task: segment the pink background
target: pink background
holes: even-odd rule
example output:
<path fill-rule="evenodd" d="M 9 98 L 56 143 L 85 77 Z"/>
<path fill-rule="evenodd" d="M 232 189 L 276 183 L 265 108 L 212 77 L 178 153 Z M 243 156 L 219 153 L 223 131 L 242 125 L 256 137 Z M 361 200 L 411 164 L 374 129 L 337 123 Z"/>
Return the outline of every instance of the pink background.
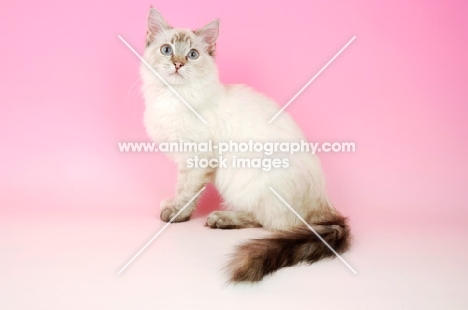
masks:
<path fill-rule="evenodd" d="M 468 121 L 468 32 L 467 5 L 462 1 L 196 1 L 153 1 L 171 25 L 196 29 L 215 18 L 221 19 L 217 61 L 223 82 L 248 84 L 284 105 L 354 34 L 356 39 L 296 100 L 287 110 L 298 122 L 311 141 L 354 141 L 358 147 L 355 153 L 321 154 L 332 201 L 353 223 L 357 237 L 380 232 L 388 237 L 403 230 L 401 240 L 410 248 L 418 248 L 426 234 L 438 235 L 443 244 L 447 231 L 460 237 L 466 234 L 468 190 Z M 102 261 L 112 275 L 157 229 L 157 207 L 160 200 L 174 193 L 175 166 L 161 154 L 124 154 L 118 152 L 117 141 L 148 141 L 142 122 L 143 103 L 139 91 L 138 73 L 139 61 L 116 36 L 120 35 L 141 53 L 144 47 L 146 16 L 150 1 L 99 1 L 37 1 L 4 3 L 0 16 L 2 47 L 0 62 L 0 140 L 2 144 L 0 174 L 0 221 L 4 222 L 1 241 L 5 269 L 16 282 L 2 282 L 2 287 L 11 290 L 6 305 L 16 306 L 21 291 L 42 279 L 47 284 L 55 283 L 53 279 L 36 278 L 38 257 L 50 262 L 47 255 L 56 245 L 71 243 L 68 228 L 76 224 L 76 247 L 85 247 L 93 240 L 113 245 L 113 262 Z M 153 228 L 128 239 L 128 247 L 119 247 L 127 232 L 118 220 L 136 217 L 133 229 L 139 230 L 138 220 Z M 211 188 L 202 203 L 200 215 L 216 207 L 217 197 Z M 97 257 L 79 254 L 62 259 L 71 262 L 63 270 L 71 270 L 81 261 Z M 468 254 L 460 246 L 445 249 L 450 258 Z M 20 268 L 19 261 L 31 267 L 22 277 L 16 273 Z M 97 246 L 86 253 L 110 253 Z M 86 235 L 83 228 L 106 227 Z M 405 233 L 418 237 L 411 244 Z M 49 241 L 50 251 L 39 245 Z"/>

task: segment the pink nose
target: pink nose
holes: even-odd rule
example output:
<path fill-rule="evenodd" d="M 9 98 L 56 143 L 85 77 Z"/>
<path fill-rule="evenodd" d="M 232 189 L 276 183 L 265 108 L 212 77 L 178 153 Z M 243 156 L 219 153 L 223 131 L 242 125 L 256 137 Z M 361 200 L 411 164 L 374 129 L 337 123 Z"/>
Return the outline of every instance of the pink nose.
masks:
<path fill-rule="evenodd" d="M 176 62 L 174 63 L 176 70 L 180 69 L 183 65 L 183 64 L 179 62 Z"/>

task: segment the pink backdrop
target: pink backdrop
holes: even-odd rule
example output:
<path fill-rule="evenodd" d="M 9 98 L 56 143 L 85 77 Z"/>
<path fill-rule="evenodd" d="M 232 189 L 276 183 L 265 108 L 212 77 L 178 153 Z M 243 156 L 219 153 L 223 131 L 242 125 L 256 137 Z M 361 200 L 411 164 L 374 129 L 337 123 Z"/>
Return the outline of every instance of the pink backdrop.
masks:
<path fill-rule="evenodd" d="M 337 309 L 386 309 L 381 303 L 392 301 L 388 309 L 407 308 L 441 309 L 450 302 L 453 309 L 465 300 L 467 251 L 465 245 L 468 192 L 468 121 L 468 31 L 467 4 L 462 1 L 224 1 L 204 0 L 152 2 L 172 25 L 197 28 L 217 17 L 222 21 L 217 60 L 223 82 L 248 84 L 284 104 L 349 40 L 354 36 L 358 38 L 287 108 L 312 141 L 351 141 L 357 143 L 356 153 L 321 154 L 332 201 L 351 221 L 356 243 L 345 257 L 359 273 L 354 277 L 338 260 L 306 268 L 286 268 L 258 289 L 219 289 L 224 276 L 215 272 L 222 267 L 222 258 L 239 242 L 256 234 L 250 231 L 213 231 L 203 227 L 203 215 L 218 205 L 214 189 L 209 189 L 198 215 L 184 226 L 170 227 L 120 278 L 115 273 L 163 225 L 157 220 L 159 200 L 174 194 L 175 166 L 161 154 L 126 154 L 118 152 L 117 141 L 148 141 L 142 122 L 143 105 L 139 92 L 139 61 L 116 36 L 121 35 L 141 53 L 144 47 L 146 16 L 150 1 L 51 1 L 6 1 L 0 11 L 0 36 L 2 43 L 0 62 L 0 157 L 0 290 L 5 293 L 0 300 L 0 309 L 134 309 L 146 302 L 150 308 L 168 302 L 157 309 L 175 309 L 170 302 L 193 309 L 205 309 L 206 286 L 232 301 L 232 309 L 271 306 L 285 309 L 298 302 L 303 309 L 310 300 L 318 300 L 322 308 L 341 302 Z M 181 284 L 188 294 L 187 301 L 178 296 Z M 348 306 L 360 298 L 361 306 Z M 415 306 L 424 301 L 431 307 Z M 417 294 L 429 291 L 422 300 Z M 279 295 L 282 301 L 270 298 Z"/>
<path fill-rule="evenodd" d="M 194 1 L 180 2 L 163 1 L 153 3 L 173 25 L 195 28 L 215 18 L 222 19 L 217 60 L 223 82 L 248 84 L 284 104 L 355 34 L 356 39 L 288 109 L 312 141 L 354 141 L 358 146 L 355 154 L 321 154 L 332 198 L 336 205 L 352 218 L 393 214 L 410 218 L 433 217 L 449 221 L 466 217 L 468 152 L 467 131 L 468 64 L 466 57 L 468 26 L 465 7 L 454 1 L 437 3 L 397 1 L 313 2 L 303 1 L 267 2 L 237 1 L 229 3 L 214 1 Z M 2 160 L 0 185 L 2 213 L 35 210 L 42 212 L 69 209 L 110 212 L 117 209 L 154 212 L 161 198 L 172 194 L 175 178 L 173 165 L 162 155 L 119 154 L 116 144 L 120 141 L 147 141 L 142 122 L 143 105 L 139 93 L 138 72 L 138 60 L 116 37 L 120 34 L 141 53 L 144 45 L 145 21 L 149 2 L 119 1 L 80 2 L 47 1 L 28 4 L 9 2 L 0 19 L 2 47 L 0 82 Z"/>

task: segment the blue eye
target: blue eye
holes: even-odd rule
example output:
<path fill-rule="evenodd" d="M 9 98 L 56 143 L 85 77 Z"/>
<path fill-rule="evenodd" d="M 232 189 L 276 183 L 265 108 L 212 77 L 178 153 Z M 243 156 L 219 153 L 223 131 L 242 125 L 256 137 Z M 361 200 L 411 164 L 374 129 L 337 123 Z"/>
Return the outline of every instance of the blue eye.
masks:
<path fill-rule="evenodd" d="M 162 54 L 168 56 L 172 54 L 172 47 L 170 45 L 166 44 L 162 46 L 161 49 L 160 48 Z"/>
<path fill-rule="evenodd" d="M 193 60 L 198 58 L 199 56 L 198 50 L 197 52 L 195 49 L 191 49 L 193 50 L 190 50 L 187 56 L 188 58 Z"/>

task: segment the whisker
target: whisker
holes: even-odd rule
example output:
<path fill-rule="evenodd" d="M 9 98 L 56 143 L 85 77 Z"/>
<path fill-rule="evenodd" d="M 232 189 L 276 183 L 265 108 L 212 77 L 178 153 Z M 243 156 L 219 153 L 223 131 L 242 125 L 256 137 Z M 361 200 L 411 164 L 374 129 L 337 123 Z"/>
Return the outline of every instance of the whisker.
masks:
<path fill-rule="evenodd" d="M 137 113 L 136 112 L 135 103 L 133 102 L 137 99 L 138 93 L 138 91 L 133 91 L 135 86 L 139 81 L 140 83 L 139 87 L 140 86 L 141 86 L 142 79 L 140 75 L 134 82 L 133 82 L 127 95 L 127 100 L 126 100 L 128 103 L 130 98 L 130 103 L 132 107 L 133 114 Z"/>
<path fill-rule="evenodd" d="M 127 101 L 128 103 L 129 99 L 129 98 L 133 89 L 133 88 L 137 82 L 141 81 L 141 77 L 138 77 L 131 85 L 131 86 L 127 94 L 126 102 Z"/>

